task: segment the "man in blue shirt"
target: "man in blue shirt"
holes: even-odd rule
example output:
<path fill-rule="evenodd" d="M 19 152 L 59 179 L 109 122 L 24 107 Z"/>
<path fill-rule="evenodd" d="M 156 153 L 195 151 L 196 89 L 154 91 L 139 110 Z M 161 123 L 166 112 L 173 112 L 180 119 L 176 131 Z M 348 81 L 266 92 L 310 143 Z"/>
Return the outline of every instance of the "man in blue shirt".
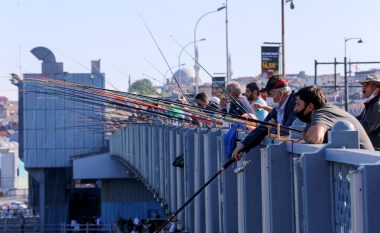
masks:
<path fill-rule="evenodd" d="M 260 93 L 261 88 L 260 85 L 255 82 L 250 82 L 246 87 L 245 93 L 247 98 L 254 110 L 254 113 L 259 120 L 262 121 L 265 119 L 268 114 L 268 112 L 265 108 L 267 107 L 267 104 L 264 99 L 261 98 L 261 91 Z"/>

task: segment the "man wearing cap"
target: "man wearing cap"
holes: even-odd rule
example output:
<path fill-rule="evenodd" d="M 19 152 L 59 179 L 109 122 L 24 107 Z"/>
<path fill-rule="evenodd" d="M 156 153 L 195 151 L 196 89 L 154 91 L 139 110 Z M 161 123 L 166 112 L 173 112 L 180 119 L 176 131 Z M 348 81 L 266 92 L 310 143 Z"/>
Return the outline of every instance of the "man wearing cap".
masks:
<path fill-rule="evenodd" d="M 366 100 L 364 103 L 365 107 L 361 113 L 357 118 L 360 122 L 367 133 L 372 143 L 376 150 L 380 151 L 380 75 L 368 75 L 364 81 L 360 82 L 362 85 L 362 90 L 363 96 Z"/>
<path fill-rule="evenodd" d="M 214 96 L 210 99 L 208 106 L 207 104 L 206 109 L 210 110 L 219 111 L 220 111 L 220 99 L 218 97 Z"/>
<path fill-rule="evenodd" d="M 262 91 L 266 91 L 269 98 L 273 98 L 273 101 L 276 105 L 272 110 L 267 116 L 264 121 L 275 124 L 279 123 L 280 124 L 287 127 L 291 126 L 296 117 L 294 111 L 295 103 L 295 99 L 294 94 L 289 87 L 287 80 L 279 78 L 278 76 L 274 76 L 269 79 L 266 86 Z M 263 125 L 259 125 L 256 129 L 250 132 L 242 141 L 237 143 L 236 147 L 231 156 L 236 159 L 234 160 L 239 160 L 242 156 L 241 152 L 247 152 L 261 143 L 261 142 L 268 133 L 267 127 Z M 280 132 L 283 133 L 289 133 L 287 132 Z"/>
<path fill-rule="evenodd" d="M 268 114 L 268 112 L 272 110 L 271 107 L 267 106 L 267 103 L 261 97 L 261 91 L 260 93 L 261 88 L 260 85 L 255 82 L 250 82 L 252 83 L 247 84 L 245 92 L 247 98 L 253 108 L 254 112 L 254 113 L 259 120 L 263 121 Z"/>

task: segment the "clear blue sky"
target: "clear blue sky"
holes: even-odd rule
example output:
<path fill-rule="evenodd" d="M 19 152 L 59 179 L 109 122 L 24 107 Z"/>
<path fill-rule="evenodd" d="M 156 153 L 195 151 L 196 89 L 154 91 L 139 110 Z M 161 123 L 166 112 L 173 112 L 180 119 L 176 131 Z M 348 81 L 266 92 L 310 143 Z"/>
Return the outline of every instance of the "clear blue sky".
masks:
<path fill-rule="evenodd" d="M 193 40 L 193 31 L 197 19 L 206 12 L 214 10 L 221 6 L 225 1 L 183 0 L 141 0 L 137 1 L 119 0 L 66 0 L 62 1 L 44 0 L 0 0 L 0 53 L 1 57 L 0 68 L 0 94 L 15 99 L 17 90 L 8 81 L 9 73 L 20 73 L 20 60 L 22 72 L 40 72 L 40 62 L 29 51 L 35 47 L 44 46 L 52 50 L 58 62 L 64 62 L 64 70 L 68 72 L 89 72 L 90 60 L 102 59 L 101 71 L 106 73 L 107 80 L 121 90 L 126 90 L 128 78 L 123 74 L 131 74 L 133 80 L 143 78 L 142 72 L 161 80 L 162 76 L 144 60 L 149 61 L 164 74 L 168 68 L 138 15 L 134 5 L 145 19 L 170 65 L 178 65 L 178 55 L 181 49 L 169 36 L 173 36 L 183 45 Z M 297 73 L 302 70 L 310 74 L 314 74 L 314 59 L 321 61 L 332 61 L 335 56 L 342 61 L 344 54 L 344 37 L 362 37 L 365 43 L 357 45 L 355 41 L 349 41 L 347 45 L 348 56 L 354 61 L 380 61 L 379 0 L 326 0 L 302 1 L 294 0 L 295 7 L 293 11 L 286 5 L 286 73 Z M 261 1 L 243 0 L 237 1 L 229 0 L 229 45 L 232 61 L 233 77 L 257 75 L 260 71 L 260 47 L 264 41 L 281 41 L 280 0 L 271 0 Z M 200 23 L 197 32 L 197 38 L 208 38 L 199 44 L 199 62 L 211 73 L 226 72 L 225 31 L 225 11 L 207 15 Z M 193 67 L 192 59 L 183 52 L 181 59 L 189 68 Z M 210 82 L 210 78 L 205 73 L 200 72 L 203 81 Z M 333 73 L 333 67 L 320 70 L 321 73 Z M 193 55 L 193 47 L 189 46 L 187 50 Z M 366 69 L 373 66 L 364 66 L 360 69 Z"/>

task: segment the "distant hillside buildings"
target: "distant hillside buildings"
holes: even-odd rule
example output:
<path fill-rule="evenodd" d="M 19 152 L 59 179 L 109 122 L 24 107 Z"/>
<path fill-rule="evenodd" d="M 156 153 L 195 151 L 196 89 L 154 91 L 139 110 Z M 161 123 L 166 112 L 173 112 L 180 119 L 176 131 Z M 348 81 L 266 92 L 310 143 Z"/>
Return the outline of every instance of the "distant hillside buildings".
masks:
<path fill-rule="evenodd" d="M 326 97 L 328 101 L 343 108 L 344 104 L 344 86 L 345 84 L 344 75 L 339 73 L 333 74 L 321 74 L 316 77 L 313 75 L 308 75 L 303 71 L 296 74 L 287 74 L 286 77 L 288 79 L 290 87 L 294 90 L 297 90 L 305 86 L 316 84 L 324 89 Z M 361 86 L 358 81 L 365 79 L 369 74 L 380 74 L 380 69 L 369 69 L 371 70 L 355 72 L 353 76 L 348 76 L 349 110 L 353 115 L 358 115 L 364 107 L 362 99 Z M 185 93 L 192 94 L 195 92 L 193 69 L 181 68 L 174 73 L 174 75 L 181 86 L 181 88 Z M 231 80 L 239 82 L 242 86 L 243 92 L 246 85 L 251 82 L 258 82 L 265 86 L 265 80 L 261 79 L 260 75 L 255 76 L 235 77 Z M 181 95 L 177 83 L 173 76 L 172 78 L 167 80 L 167 84 L 162 86 L 162 91 L 170 94 L 168 95 Z M 211 96 L 211 77 L 209 83 L 205 83 L 199 86 L 199 92 L 204 92 Z"/>

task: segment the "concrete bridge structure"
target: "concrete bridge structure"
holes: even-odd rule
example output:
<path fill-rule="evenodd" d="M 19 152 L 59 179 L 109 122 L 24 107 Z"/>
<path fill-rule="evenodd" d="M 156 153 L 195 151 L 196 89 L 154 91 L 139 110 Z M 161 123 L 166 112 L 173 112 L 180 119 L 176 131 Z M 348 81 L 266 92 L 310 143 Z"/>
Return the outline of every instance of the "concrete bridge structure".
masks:
<path fill-rule="evenodd" d="M 253 149 L 243 157 L 243 160 L 251 160 L 251 164 L 242 172 L 238 174 L 233 173 L 235 165 L 231 166 L 212 183 L 182 212 L 178 216 L 178 226 L 187 232 L 226 233 L 279 232 L 283 233 L 304 232 L 310 233 L 331 232 L 337 233 L 350 232 L 365 232 L 369 233 L 380 232 L 380 165 L 380 152 L 360 150 L 358 132 L 352 130 L 347 123 L 338 122 L 330 133 L 329 144 L 315 145 L 266 138 L 263 144 Z M 227 161 L 223 139 L 226 130 L 210 129 L 196 129 L 138 124 L 123 128 L 111 136 L 110 144 L 110 154 L 113 159 L 122 162 L 133 177 L 144 184 L 167 214 L 174 212 L 195 192 Z M 181 154 L 184 159 L 184 167 L 175 167 L 172 163 Z M 240 133 L 238 137 L 243 138 L 245 133 Z"/>

